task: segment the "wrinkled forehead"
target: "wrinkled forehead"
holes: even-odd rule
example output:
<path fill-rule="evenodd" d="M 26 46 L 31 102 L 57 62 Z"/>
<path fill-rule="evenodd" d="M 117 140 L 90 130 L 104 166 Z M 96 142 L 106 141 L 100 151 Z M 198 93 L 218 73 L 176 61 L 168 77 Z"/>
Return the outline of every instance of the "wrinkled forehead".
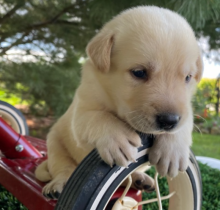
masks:
<path fill-rule="evenodd" d="M 113 58 L 117 58 L 121 60 L 121 62 L 129 62 L 133 63 L 134 61 L 140 63 L 145 62 L 144 60 L 151 62 L 159 62 L 164 60 L 172 62 L 176 61 L 180 62 L 184 62 L 185 60 L 194 62 L 198 57 L 198 47 L 196 42 L 194 38 L 190 37 L 186 34 L 181 34 L 175 31 L 171 31 L 165 34 L 162 30 L 158 29 L 156 32 L 155 28 L 153 31 L 146 27 L 146 30 L 136 31 L 127 31 L 127 33 L 121 33 L 115 36 L 113 48 L 112 53 Z"/>
<path fill-rule="evenodd" d="M 112 51 L 112 59 L 118 63 L 122 63 L 127 65 L 131 65 L 135 62 L 139 64 L 147 62 L 154 62 L 158 63 L 162 61 L 170 62 L 183 63 L 187 60 L 188 62 L 192 62 L 196 61 L 199 55 L 199 52 L 196 40 L 193 32 L 190 26 L 185 21 L 180 18 L 180 21 L 174 20 L 164 20 L 164 18 L 159 18 L 152 20 L 148 17 L 142 16 L 131 17 L 127 16 L 113 25 L 115 33 L 114 36 L 114 43 Z"/>

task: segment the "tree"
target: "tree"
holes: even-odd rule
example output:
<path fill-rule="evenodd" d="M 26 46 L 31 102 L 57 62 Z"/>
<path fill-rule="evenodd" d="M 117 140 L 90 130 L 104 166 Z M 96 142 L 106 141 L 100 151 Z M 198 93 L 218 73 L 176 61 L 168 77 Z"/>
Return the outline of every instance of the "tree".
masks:
<path fill-rule="evenodd" d="M 51 0 L 44 1 L 34 0 L 0 0 L 0 73 L 1 87 L 14 92 L 20 94 L 22 98 L 30 100 L 32 105 L 39 107 L 40 106 L 52 111 L 58 115 L 64 111 L 70 102 L 80 77 L 80 66 L 78 61 L 81 57 L 85 57 L 85 47 L 91 37 L 101 28 L 104 23 L 124 9 L 139 5 L 155 5 L 168 8 L 178 12 L 184 16 L 190 22 L 198 37 L 201 36 L 210 36 L 209 42 L 211 49 L 218 49 L 220 44 L 220 30 L 219 26 L 220 18 L 220 0 L 210 0 L 193 1 L 189 0 L 136 0 L 132 1 L 122 0 L 118 1 L 114 0 L 109 1 L 95 0 L 65 0 L 61 1 Z"/>

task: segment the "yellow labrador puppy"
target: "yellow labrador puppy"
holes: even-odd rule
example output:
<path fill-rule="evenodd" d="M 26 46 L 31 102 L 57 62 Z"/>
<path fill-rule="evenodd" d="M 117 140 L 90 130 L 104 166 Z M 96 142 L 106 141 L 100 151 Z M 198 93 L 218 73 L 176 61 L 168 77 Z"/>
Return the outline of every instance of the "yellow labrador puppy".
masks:
<path fill-rule="evenodd" d="M 124 11 L 107 23 L 89 43 L 86 50 L 89 57 L 83 66 L 81 83 L 77 90 L 71 106 L 52 128 L 47 138 L 48 160 L 42 163 L 36 170 L 36 177 L 42 181 L 50 181 L 43 189 L 44 194 L 53 196 L 62 191 L 64 185 L 76 167 L 93 148 L 97 148 L 102 159 L 110 165 L 116 164 L 125 167 L 132 161 L 136 160 L 137 149 L 141 144 L 140 136 L 134 131 L 153 134 L 157 137 L 153 146 L 149 151 L 149 159 L 151 164 L 155 165 L 158 172 L 163 176 L 168 175 L 172 177 L 176 176 L 179 171 L 185 171 L 188 165 L 189 149 L 191 142 L 191 134 L 193 126 L 193 117 L 191 105 L 191 99 L 197 82 L 201 79 L 202 71 L 202 62 L 200 52 L 193 31 L 184 18 L 169 10 L 152 6 L 141 6 Z M 144 184 L 136 188 L 144 189 L 144 185 L 153 186 L 152 180 L 146 175 L 140 173 L 135 180 L 141 180 Z"/>

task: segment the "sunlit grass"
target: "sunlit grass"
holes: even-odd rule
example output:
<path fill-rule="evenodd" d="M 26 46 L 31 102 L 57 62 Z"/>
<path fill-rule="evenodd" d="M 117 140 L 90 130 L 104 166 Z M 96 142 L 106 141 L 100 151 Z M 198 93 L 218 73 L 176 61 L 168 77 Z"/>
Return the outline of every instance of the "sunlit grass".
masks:
<path fill-rule="evenodd" d="M 192 149 L 195 155 L 198 156 L 203 156 L 210 157 L 218 159 L 220 159 L 220 135 L 213 135 L 207 134 L 193 133 L 193 142 Z"/>

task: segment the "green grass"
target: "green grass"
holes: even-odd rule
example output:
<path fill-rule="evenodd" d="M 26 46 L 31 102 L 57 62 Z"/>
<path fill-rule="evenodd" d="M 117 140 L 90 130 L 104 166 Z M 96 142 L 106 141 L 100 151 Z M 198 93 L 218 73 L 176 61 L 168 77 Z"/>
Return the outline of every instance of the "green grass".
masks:
<path fill-rule="evenodd" d="M 220 135 L 201 134 L 197 133 L 193 133 L 193 142 L 192 149 L 195 155 L 198 156 L 203 156 L 210 157 L 218 159 L 220 159 Z"/>

